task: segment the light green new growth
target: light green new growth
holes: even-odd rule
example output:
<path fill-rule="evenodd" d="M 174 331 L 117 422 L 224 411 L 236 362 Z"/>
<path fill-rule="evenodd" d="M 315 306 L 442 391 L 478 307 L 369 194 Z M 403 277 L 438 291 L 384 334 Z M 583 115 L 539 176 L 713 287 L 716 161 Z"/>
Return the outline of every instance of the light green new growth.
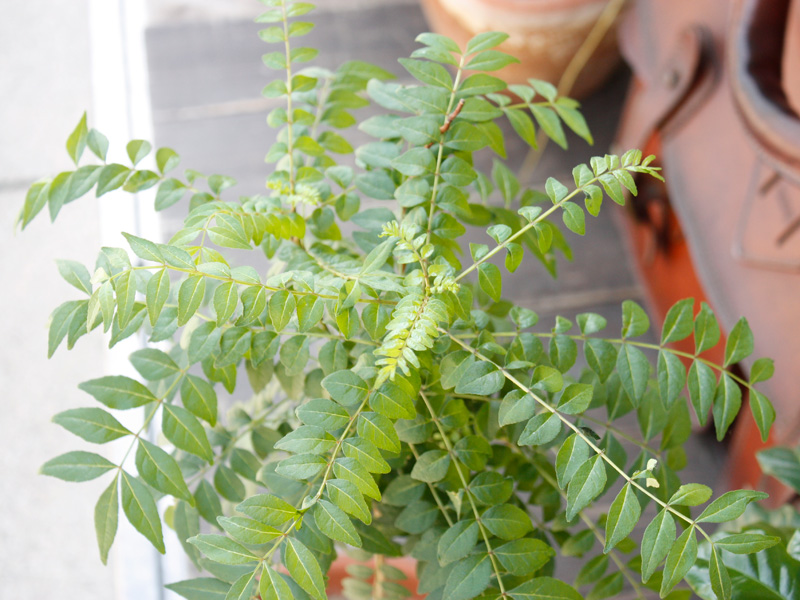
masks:
<path fill-rule="evenodd" d="M 53 220 L 66 204 L 88 193 L 155 191 L 156 210 L 188 201 L 185 224 L 165 245 L 125 233 L 128 249 L 103 247 L 92 270 L 74 261 L 59 261 L 58 271 L 81 295 L 55 309 L 49 329 L 48 354 L 101 327 L 111 346 L 137 333 L 148 337 L 148 345 L 129 357 L 140 378 L 110 375 L 80 384 L 100 405 L 60 412 L 53 420 L 89 444 L 119 443 L 136 468 L 81 449 L 46 462 L 42 472 L 72 482 L 111 477 L 94 511 L 101 560 L 108 560 L 121 508 L 132 525 L 163 553 L 165 524 L 176 532 L 185 553 L 205 576 L 167 586 L 185 599 L 325 599 L 326 574 L 337 553 L 345 551 L 363 563 L 350 567 L 344 590 L 350 598 L 403 599 L 405 574 L 386 561 L 405 554 L 417 560 L 417 590 L 432 600 L 517 600 L 615 597 L 628 586 L 638 599 L 654 591 L 667 598 L 685 577 L 698 593 L 731 599 L 737 580 L 730 554 L 765 552 L 782 539 L 764 531 L 712 536 L 711 524 L 733 521 L 765 493 L 737 490 L 713 497 L 709 487 L 677 478 L 688 459 L 683 447 L 691 431 L 690 406 L 702 425 L 711 420 L 721 441 L 739 413 L 746 387 L 751 413 L 765 440 L 776 415 L 757 385 L 773 375 L 770 359 L 754 361 L 748 381 L 730 369 L 753 352 L 753 336 L 744 318 L 728 334 L 723 366 L 705 358 L 722 334 L 710 307 L 687 298 L 670 309 L 658 344 L 637 340 L 651 328 L 646 312 L 634 302 L 623 302 L 621 334 L 605 336 L 606 318 L 587 312 L 537 331 L 538 315 L 503 298 L 503 282 L 531 255 L 555 277 L 560 255 L 572 258 L 565 231 L 585 235 L 587 213 L 596 217 L 606 196 L 623 205 L 641 177 L 661 177 L 652 160 L 637 150 L 597 157 L 575 168 L 571 184 L 548 178 L 543 190 L 524 189 L 505 163 L 504 120 L 527 144 L 535 144 L 537 128 L 564 147 L 568 131 L 592 142 L 578 105 L 541 80 L 513 86 L 490 74 L 516 60 L 495 48 L 508 36 L 483 32 L 462 48 L 444 36 L 427 33 L 416 38 L 421 47 L 399 63 L 418 83 L 399 86 L 390 72 L 357 60 L 333 70 L 305 66 L 318 52 L 295 43 L 314 26 L 300 19 L 313 5 L 287 0 L 264 0 L 262 39 L 280 48 L 263 56 L 264 65 L 281 73 L 262 93 L 286 101 L 266 118 L 279 133 L 266 158 L 273 165 L 263 194 L 232 201 L 233 178 L 189 170 L 174 176 L 180 159 L 173 150 L 130 141 L 125 164 L 107 161 L 109 142 L 82 118 L 66 144 L 76 168 L 32 185 L 18 220 L 23 228 L 46 206 Z M 573 582 L 553 578 L 560 555 L 586 559 Z M 228 249 L 261 251 L 272 263 L 267 273 L 258 271 Z M 115 411 L 145 408 L 136 432 L 120 424 Z M 473 154 L 483 151 L 496 155 L 490 174 L 476 168 Z M 375 140 L 354 149 L 346 135 L 354 125 Z M 463 244 L 468 226 L 486 229 L 486 243 Z M 619 427 L 618 419 L 635 414 L 640 434 Z M 695 352 L 674 350 L 670 344 L 693 337 Z M 368 105 L 381 109 L 366 119 L 356 111 Z M 641 540 L 634 528 L 647 522 Z M 586 368 L 576 367 L 581 349 Z"/>

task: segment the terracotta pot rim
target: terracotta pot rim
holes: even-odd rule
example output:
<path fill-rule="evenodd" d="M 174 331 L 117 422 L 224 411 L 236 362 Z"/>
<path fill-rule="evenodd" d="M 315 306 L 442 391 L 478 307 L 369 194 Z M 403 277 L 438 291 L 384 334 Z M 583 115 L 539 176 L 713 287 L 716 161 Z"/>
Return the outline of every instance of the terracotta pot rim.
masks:
<path fill-rule="evenodd" d="M 476 0 L 480 3 L 520 13 L 529 13 L 549 11 L 561 11 L 570 10 L 581 7 L 608 3 L 608 0 Z"/>

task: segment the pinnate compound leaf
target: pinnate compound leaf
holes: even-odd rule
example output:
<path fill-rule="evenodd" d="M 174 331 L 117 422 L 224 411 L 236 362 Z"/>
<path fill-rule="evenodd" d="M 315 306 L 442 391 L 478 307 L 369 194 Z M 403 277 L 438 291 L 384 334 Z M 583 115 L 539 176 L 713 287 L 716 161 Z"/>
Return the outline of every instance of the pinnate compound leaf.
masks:
<path fill-rule="evenodd" d="M 768 497 L 768 494 L 759 491 L 745 490 L 736 490 L 727 492 L 708 505 L 696 520 L 698 523 L 703 522 L 718 523 L 730 521 L 739 517 L 751 502 L 762 500 Z"/>
<path fill-rule="evenodd" d="M 606 525 L 606 535 L 604 552 L 607 553 L 623 540 L 631 533 L 638 522 L 641 515 L 641 508 L 634 489 L 629 481 L 624 487 L 612 504 L 609 510 Z"/>
<path fill-rule="evenodd" d="M 666 559 L 660 593 L 662 597 L 666 596 L 683 578 L 688 572 L 694 564 L 697 558 L 697 541 L 696 537 L 695 526 L 691 525 L 678 538 L 672 546 Z"/>
<path fill-rule="evenodd" d="M 293 580 L 305 591 L 315 599 L 326 599 L 325 586 L 322 571 L 317 560 L 308 548 L 294 537 L 287 537 L 284 548 L 284 563 Z"/>
<path fill-rule="evenodd" d="M 59 456 L 50 460 L 43 465 L 40 470 L 42 474 L 55 477 L 65 481 L 80 482 L 94 479 L 113 469 L 118 467 L 101 456 L 93 453 L 81 451 L 74 451 Z"/>
<path fill-rule="evenodd" d="M 125 471 L 121 471 L 121 501 L 122 507 L 130 523 L 151 542 L 160 553 L 165 553 L 160 517 L 153 496 L 145 486 Z"/>

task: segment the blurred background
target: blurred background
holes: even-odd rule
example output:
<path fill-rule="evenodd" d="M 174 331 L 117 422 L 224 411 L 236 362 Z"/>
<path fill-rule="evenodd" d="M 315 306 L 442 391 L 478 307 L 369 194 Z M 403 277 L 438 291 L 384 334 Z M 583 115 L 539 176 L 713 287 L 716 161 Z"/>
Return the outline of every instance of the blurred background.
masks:
<path fill-rule="evenodd" d="M 42 215 L 23 232 L 15 232 L 15 221 L 30 183 L 70 167 L 64 142 L 85 110 L 90 124 L 109 136 L 112 156 L 122 156 L 127 139 L 144 138 L 181 154 L 181 167 L 235 177 L 239 194 L 261 193 L 268 167 L 262 160 L 274 138 L 264 119 L 273 103 L 260 95 L 272 75 L 260 62 L 266 46 L 258 39 L 260 3 L 252 0 L 6 0 L 0 26 L 0 216 L 0 281 L 4 282 L 0 303 L 0 382 L 6 398 L 0 428 L 5 450 L 0 453 L 0 561 L 7 575 L 0 586 L 0 598 L 49 598 L 55 593 L 67 598 L 145 600 L 173 597 L 161 585 L 188 576 L 179 551 L 160 558 L 123 520 L 108 568 L 98 558 L 92 523 L 93 506 L 104 485 L 95 481 L 74 485 L 36 475 L 41 463 L 76 446 L 75 437 L 48 422 L 55 412 L 86 404 L 86 396 L 77 389 L 78 382 L 107 373 L 128 373 L 126 358 L 136 341 L 107 350 L 104 338 L 96 333 L 80 340 L 77 351 L 60 350 L 47 361 L 47 319 L 53 308 L 74 295 L 58 274 L 54 258 L 68 258 L 92 266 L 100 245 L 123 245 L 119 230 L 166 240 L 182 221 L 182 208 L 174 207 L 157 217 L 152 211 L 152 195 L 87 197 L 64 208 L 55 227 Z M 589 221 L 587 238 L 570 237 L 575 261 L 560 261 L 558 281 L 528 260 L 505 293 L 509 298 L 540 313 L 542 323 L 589 310 L 605 315 L 613 332 L 619 328 L 621 300 L 632 299 L 645 304 L 650 294 L 637 277 L 636 256 L 644 251 L 617 206 L 607 206 L 598 219 Z M 321 49 L 319 64 L 330 68 L 350 59 L 369 60 L 396 74 L 402 83 L 412 82 L 396 60 L 413 52 L 417 33 L 430 29 L 419 0 L 320 0 L 311 20 L 324 24 L 307 37 L 307 45 Z M 549 176 L 570 180 L 572 167 L 613 146 L 632 73 L 617 57 L 613 22 L 610 32 L 596 40 L 598 62 L 592 63 L 575 84 L 596 143 L 592 146 L 570 136 L 568 152 L 552 146 L 534 157 L 508 127 L 508 164 L 538 189 Z M 580 8 L 540 42 L 516 48 L 556 83 L 608 3 L 567 0 Z M 484 26 L 479 17 L 491 20 L 511 5 L 508 27 L 538 27 L 540 20 L 514 18 L 521 1 L 425 0 L 428 18 L 450 36 Z M 715 483 L 722 477 L 723 454 L 709 450 L 700 436 L 685 480 Z M 356 133 L 353 146 L 367 141 Z"/>

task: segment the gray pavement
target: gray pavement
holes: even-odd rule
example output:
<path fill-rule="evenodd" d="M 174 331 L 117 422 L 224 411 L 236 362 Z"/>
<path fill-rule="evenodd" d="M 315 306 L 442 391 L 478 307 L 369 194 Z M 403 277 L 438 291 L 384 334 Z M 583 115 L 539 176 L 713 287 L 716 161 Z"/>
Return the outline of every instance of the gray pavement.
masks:
<path fill-rule="evenodd" d="M 103 341 L 97 337 L 81 339 L 79 352 L 60 352 L 47 361 L 47 318 L 55 306 L 75 296 L 75 290 L 60 279 L 53 259 L 59 256 L 92 263 L 100 241 L 98 209 L 91 201 L 68 206 L 56 228 L 43 216 L 22 233 L 14 233 L 14 224 L 29 182 L 70 167 L 64 143 L 83 111 L 91 108 L 88 5 L 87 0 L 28 0 L 11 2 L 0 23 L 0 97 L 4 99 L 0 120 L 0 276 L 3 286 L 0 302 L 0 387 L 4 392 L 0 431 L 3 447 L 0 457 L 0 562 L 3 566 L 0 599 L 59 597 L 104 600 L 114 597 L 113 570 L 100 564 L 92 522 L 94 502 L 103 490 L 103 482 L 72 484 L 37 475 L 39 465 L 58 454 L 82 447 L 78 439 L 49 422 L 53 413 L 86 403 L 85 395 L 75 387 L 80 381 L 96 376 L 103 359 Z"/>

